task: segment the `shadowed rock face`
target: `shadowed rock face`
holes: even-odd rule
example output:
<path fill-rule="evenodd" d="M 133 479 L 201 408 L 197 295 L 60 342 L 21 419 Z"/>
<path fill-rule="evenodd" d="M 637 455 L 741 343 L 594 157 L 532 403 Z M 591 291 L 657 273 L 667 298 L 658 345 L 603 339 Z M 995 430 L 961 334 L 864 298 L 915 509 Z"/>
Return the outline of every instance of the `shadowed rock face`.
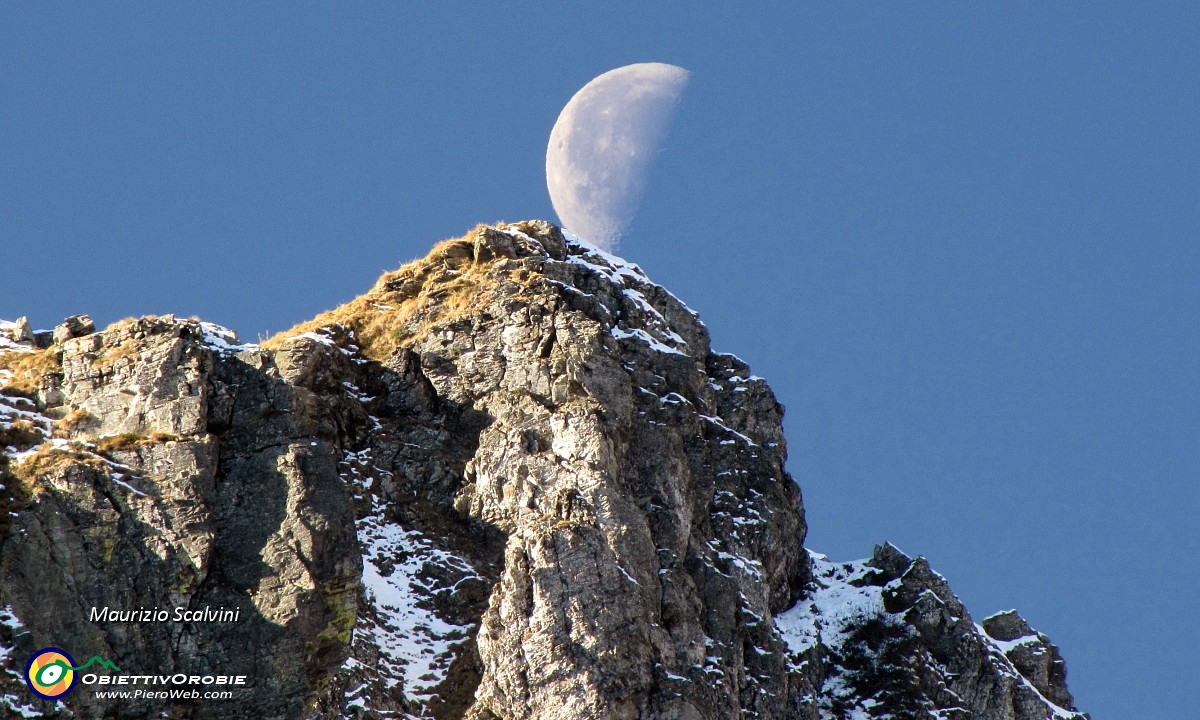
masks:
<path fill-rule="evenodd" d="M 355 539 L 351 498 L 336 469 L 340 458 L 330 416 L 304 412 L 301 392 L 281 379 L 268 353 L 247 348 L 237 355 L 212 347 L 199 323 L 152 318 L 61 343 L 61 375 L 48 380 L 40 414 L 73 409 L 72 423 L 59 423 L 61 433 L 92 437 L 95 444 L 47 443 L 22 465 L 28 474 L 2 480 L 20 507 L 0 548 L 0 600 L 25 627 L 12 638 L 16 661 L 45 646 L 65 647 L 79 662 L 98 654 L 134 675 L 248 675 L 254 686 L 239 693 L 239 702 L 213 706 L 214 712 L 247 717 L 299 717 L 306 697 L 327 683 L 328 671 L 342 661 L 355 611 L 361 559 Z M 162 712 L 203 717 L 205 711 L 162 702 L 98 700 L 89 690 L 76 689 L 68 703 L 79 717 L 156 717 Z M 237 609 L 237 622 L 93 621 L 94 612 L 111 611 Z"/>
<path fill-rule="evenodd" d="M 79 323 L 42 351 L 25 325 L 0 326 L 0 382 L 26 391 L 0 390 L 2 504 L 11 511 L 0 523 L 0 639 L 17 674 L 38 647 L 64 647 L 79 661 L 100 654 L 133 675 L 247 675 L 233 700 L 111 700 L 79 686 L 67 700 L 76 717 L 286 718 L 421 717 L 472 719 L 941 717 L 1033 720 L 1073 712 L 1058 651 L 1013 613 L 975 624 L 929 565 L 884 545 L 871 560 L 842 569 L 802 549 L 806 527 L 798 488 L 784 470 L 783 410 L 764 381 L 735 357 L 711 352 L 706 330 L 692 311 L 629 264 L 536 221 L 476 231 L 385 277 L 366 295 L 262 346 L 244 345 L 217 326 L 166 317 L 127 321 L 97 333 Z M 88 618 L 91 609 L 239 608 L 237 622 L 104 622 Z M 11 676 L 1 686 L 0 707 L 53 716 L 62 709 L 37 700 Z"/>

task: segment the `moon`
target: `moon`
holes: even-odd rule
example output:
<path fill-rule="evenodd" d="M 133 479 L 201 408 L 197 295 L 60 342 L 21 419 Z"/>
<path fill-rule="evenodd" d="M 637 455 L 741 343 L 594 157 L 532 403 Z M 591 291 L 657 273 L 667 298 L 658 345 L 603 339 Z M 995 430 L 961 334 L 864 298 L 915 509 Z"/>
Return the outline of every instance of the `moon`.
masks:
<path fill-rule="evenodd" d="M 578 236 L 611 251 L 630 224 L 638 208 L 652 161 L 660 150 L 690 73 L 681 67 L 662 63 L 638 63 L 611 70 L 590 81 L 571 98 L 560 114 L 550 134 L 546 162 L 547 185 L 552 204 L 563 226 Z"/>

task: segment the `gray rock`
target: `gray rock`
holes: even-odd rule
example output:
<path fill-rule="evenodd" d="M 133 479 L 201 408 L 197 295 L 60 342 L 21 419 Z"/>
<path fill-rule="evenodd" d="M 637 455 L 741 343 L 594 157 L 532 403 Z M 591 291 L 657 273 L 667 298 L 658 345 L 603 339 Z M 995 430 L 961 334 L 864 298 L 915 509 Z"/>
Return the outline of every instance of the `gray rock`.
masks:
<path fill-rule="evenodd" d="M 1073 700 L 1066 686 L 1066 666 L 1058 650 L 1046 636 L 1032 629 L 1024 619 L 1013 609 L 984 618 L 981 625 L 987 636 L 997 641 L 1007 657 L 1023 677 L 1027 679 L 1042 696 L 1061 707 L 1073 707 Z"/>
<path fill-rule="evenodd" d="M 168 705 L 172 717 L 289 718 L 301 716 L 345 656 L 356 606 L 361 557 L 355 541 L 350 497 L 337 472 L 338 455 L 332 446 L 313 440 L 314 425 L 287 410 L 298 403 L 297 392 L 271 371 L 209 345 L 198 323 L 146 318 L 107 332 L 64 341 L 64 393 L 69 410 L 88 419 L 61 430 L 95 445 L 43 451 L 3 480 L 6 487 L 26 490 L 0 547 L 0 600 L 30 631 L 13 639 L 18 656 L 27 657 L 40 646 L 67 646 L 77 659 L 98 655 L 135 674 L 246 675 L 253 686 L 240 690 L 235 702 L 191 702 Z M 106 607 L 116 611 L 147 609 L 238 609 L 237 622 L 96 622 L 90 613 Z M 89 692 L 75 692 L 69 704 L 76 717 L 158 717 L 165 703 L 141 700 L 101 701 Z M 212 408 L 232 411 L 227 417 L 211 416 Z"/>
<path fill-rule="evenodd" d="M 92 320 L 86 315 L 76 315 L 65 318 L 64 322 L 54 328 L 52 336 L 54 343 L 62 343 L 67 340 L 73 338 L 82 337 L 91 333 L 95 332 L 95 326 Z"/>
<path fill-rule="evenodd" d="M 20 317 L 9 326 L 4 328 L 0 328 L 0 333 L 14 342 L 31 344 L 34 340 L 34 335 L 27 317 Z"/>
<path fill-rule="evenodd" d="M 980 629 L 928 562 L 882 545 L 870 561 L 842 566 L 811 558 L 802 545 L 807 528 L 799 489 L 784 469 L 783 410 L 765 382 L 734 356 L 714 353 L 698 316 L 632 265 L 574 241 L 543 220 L 478 230 L 385 277 L 366 295 L 261 349 L 211 325 L 165 317 L 125 321 L 97 333 L 79 317 L 55 330 L 63 364 L 35 408 L 60 440 L 19 465 L 0 456 L 0 564 L 0 630 L 11 671 L 42 645 L 68 646 L 77 658 L 101 655 L 134 673 L 246 674 L 253 682 L 234 701 L 101 701 L 84 691 L 66 703 L 77 718 L 377 718 L 403 716 L 484 720 L 818 718 L 893 712 L 893 716 L 1025 720 L 1074 711 L 1057 650 L 1014 614 L 989 617 Z M 239 607 L 237 623 L 107 623 L 88 620 L 89 609 Z M 815 611 L 835 591 L 869 599 L 849 617 L 828 617 Z M 0 676 L 0 698 L 30 699 L 12 674 Z"/>

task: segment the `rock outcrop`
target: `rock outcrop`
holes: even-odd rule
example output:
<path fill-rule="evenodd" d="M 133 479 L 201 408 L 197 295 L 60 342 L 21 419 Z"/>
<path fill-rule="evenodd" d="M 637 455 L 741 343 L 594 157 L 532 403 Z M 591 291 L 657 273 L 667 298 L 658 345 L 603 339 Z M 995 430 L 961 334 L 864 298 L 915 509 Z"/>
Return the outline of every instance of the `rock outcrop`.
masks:
<path fill-rule="evenodd" d="M 1076 717 L 1058 650 L 1013 612 L 975 622 L 929 565 L 884 544 L 870 560 L 836 565 L 803 549 L 806 527 L 799 489 L 786 472 L 781 407 L 765 382 L 734 356 L 713 353 L 697 315 L 635 267 L 540 221 L 477 230 L 382 278 L 369 293 L 261 345 L 247 345 L 219 326 L 167 316 L 123 321 L 97 333 L 85 315 L 69 318 L 46 343 L 23 322 L 0 326 L 0 598 L 1 707 L 26 716 L 232 718 L 700 719 L 873 717 L 1014 720 Z M 77 661 L 99 655 L 122 669 L 98 671 L 58 704 L 36 699 L 20 679 L 25 662 L 42 647 L 66 648 Z M 121 676 L 166 677 L 161 688 L 130 681 L 130 689 L 176 690 L 175 677 L 247 677 L 246 686 L 200 685 L 232 697 L 104 697 Z M 194 611 L 237 611 L 236 619 L 140 620 L 119 613 Z"/>

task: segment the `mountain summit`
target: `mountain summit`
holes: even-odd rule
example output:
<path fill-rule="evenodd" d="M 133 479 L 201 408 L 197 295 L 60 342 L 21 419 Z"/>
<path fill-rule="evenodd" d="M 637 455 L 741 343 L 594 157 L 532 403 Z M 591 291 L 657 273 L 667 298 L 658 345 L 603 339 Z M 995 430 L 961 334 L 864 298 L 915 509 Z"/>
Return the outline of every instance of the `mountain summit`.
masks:
<path fill-rule="evenodd" d="M 84 315 L 42 334 L 20 321 L 0 324 L 0 658 L 0 704 L 11 716 L 98 718 L 466 718 L 470 720 L 937 718 L 941 720 L 1078 720 L 1057 649 L 1012 611 L 976 622 L 926 561 L 881 544 L 867 560 L 837 564 L 803 548 L 806 527 L 800 490 L 784 469 L 783 411 L 767 384 L 735 356 L 711 352 L 708 332 L 693 311 L 634 266 L 540 220 L 473 230 L 379 280 L 368 293 L 260 345 L 244 344 L 219 325 L 165 316 L 124 320 L 98 332 Z M 118 667 L 81 670 L 63 704 L 38 699 L 24 686 L 22 668 L 46 647 L 66 650 L 79 665 L 95 655 Z"/>

